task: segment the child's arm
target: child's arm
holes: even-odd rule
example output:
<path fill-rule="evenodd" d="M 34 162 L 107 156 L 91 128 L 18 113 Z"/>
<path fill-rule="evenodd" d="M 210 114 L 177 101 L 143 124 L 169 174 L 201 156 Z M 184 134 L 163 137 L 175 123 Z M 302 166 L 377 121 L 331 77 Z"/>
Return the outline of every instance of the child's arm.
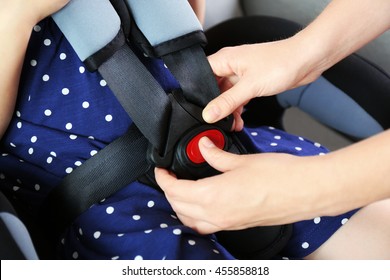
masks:
<path fill-rule="evenodd" d="M 205 15 L 206 4 L 206 0 L 188 0 L 188 1 L 192 7 L 199 20 L 202 24 L 204 23 Z"/>
<path fill-rule="evenodd" d="M 33 1 L 13 0 L 3 0 L 0 12 L 0 36 L 1 40 L 0 49 L 0 139 L 2 137 L 10 121 L 14 107 L 19 83 L 20 75 L 25 53 L 33 26 L 40 20 L 63 7 L 69 0 L 37 0 Z"/>

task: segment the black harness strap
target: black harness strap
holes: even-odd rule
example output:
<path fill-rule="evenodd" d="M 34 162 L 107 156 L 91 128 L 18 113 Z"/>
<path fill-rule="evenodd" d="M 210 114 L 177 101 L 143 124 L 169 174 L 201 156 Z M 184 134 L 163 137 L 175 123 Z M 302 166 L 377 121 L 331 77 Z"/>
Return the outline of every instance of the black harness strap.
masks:
<path fill-rule="evenodd" d="M 108 84 L 118 100 L 142 133 L 155 148 L 160 151 L 165 142 L 166 131 L 169 120 L 171 106 L 168 96 L 152 75 L 133 52 L 128 45 L 123 45 L 114 55 L 99 67 L 99 71 Z"/>
<path fill-rule="evenodd" d="M 197 105 L 202 108 L 206 106 L 209 102 L 220 94 L 220 91 L 212 70 L 203 49 L 200 45 L 194 45 L 194 46 L 164 55 L 162 58 L 168 68 L 179 82 L 185 98 L 190 102 Z"/>
<path fill-rule="evenodd" d="M 150 168 L 150 164 L 146 161 L 146 153 L 148 142 L 133 124 L 126 134 L 111 143 L 68 175 L 51 193 L 47 201 L 52 217 L 56 223 L 58 233 L 60 233 L 75 220 L 74 219 L 95 203 L 109 196 L 135 180 L 142 175 Z"/>

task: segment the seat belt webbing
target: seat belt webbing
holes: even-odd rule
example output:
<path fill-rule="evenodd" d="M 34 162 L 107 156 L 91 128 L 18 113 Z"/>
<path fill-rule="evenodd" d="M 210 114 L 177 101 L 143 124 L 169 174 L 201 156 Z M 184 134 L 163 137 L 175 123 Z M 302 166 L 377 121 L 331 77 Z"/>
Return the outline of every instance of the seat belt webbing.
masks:
<path fill-rule="evenodd" d="M 162 58 L 170 71 L 179 82 L 185 98 L 192 103 L 197 105 L 203 109 L 210 101 L 218 96 L 220 92 L 219 88 L 203 49 L 200 45 L 194 45 L 194 46 L 177 51 L 164 56 Z"/>
<path fill-rule="evenodd" d="M 51 192 L 47 201 L 50 210 L 57 225 L 58 232 L 60 232 L 72 223 L 73 220 L 95 203 L 98 202 L 132 182 L 142 175 L 150 168 L 150 164 L 146 161 L 146 153 L 148 142 L 133 123 L 127 133 L 108 145 L 94 156 L 85 162 L 70 174 Z"/>
<path fill-rule="evenodd" d="M 123 45 L 113 56 L 99 67 L 98 71 L 107 82 L 113 92 L 118 100 L 142 133 L 157 150 L 161 151 L 165 143 L 164 137 L 166 136 L 166 131 L 169 120 L 171 106 L 168 96 L 152 75 L 133 52 L 128 45 Z"/>

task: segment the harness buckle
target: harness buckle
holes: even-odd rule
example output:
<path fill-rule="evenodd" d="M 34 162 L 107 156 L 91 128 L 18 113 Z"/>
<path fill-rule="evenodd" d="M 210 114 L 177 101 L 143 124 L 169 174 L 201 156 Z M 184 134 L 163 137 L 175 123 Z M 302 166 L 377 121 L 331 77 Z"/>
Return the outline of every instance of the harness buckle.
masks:
<path fill-rule="evenodd" d="M 204 159 L 200 152 L 198 145 L 199 141 L 202 137 L 207 136 L 218 147 L 228 151 L 232 143 L 231 137 L 229 132 L 232 126 L 233 118 L 230 116 L 212 125 L 205 123 L 202 117 L 202 108 L 189 102 L 182 96 L 181 91 L 175 91 L 169 95 L 172 109 L 164 150 L 160 152 L 149 144 L 148 157 L 149 161 L 159 167 L 166 168 L 172 170 L 178 178 L 187 179 L 198 179 L 218 174 L 219 172 L 211 167 Z"/>

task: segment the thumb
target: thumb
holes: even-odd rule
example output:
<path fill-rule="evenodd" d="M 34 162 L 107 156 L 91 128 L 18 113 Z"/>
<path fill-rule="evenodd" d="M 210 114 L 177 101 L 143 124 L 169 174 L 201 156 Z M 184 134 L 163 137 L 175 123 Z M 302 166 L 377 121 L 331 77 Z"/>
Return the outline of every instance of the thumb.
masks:
<path fill-rule="evenodd" d="M 248 97 L 244 94 L 249 88 L 243 85 L 246 84 L 239 81 L 237 84 L 214 99 L 207 104 L 202 113 L 203 119 L 208 123 L 213 123 L 218 121 L 226 117 L 232 113 L 238 108 L 242 106 L 247 103 Z"/>
<path fill-rule="evenodd" d="M 199 142 L 199 148 L 202 155 L 207 162 L 215 169 L 221 172 L 226 172 L 233 169 L 238 166 L 240 161 L 239 156 L 231 153 L 229 153 L 216 147 L 214 143 L 207 137 L 202 137 Z"/>

